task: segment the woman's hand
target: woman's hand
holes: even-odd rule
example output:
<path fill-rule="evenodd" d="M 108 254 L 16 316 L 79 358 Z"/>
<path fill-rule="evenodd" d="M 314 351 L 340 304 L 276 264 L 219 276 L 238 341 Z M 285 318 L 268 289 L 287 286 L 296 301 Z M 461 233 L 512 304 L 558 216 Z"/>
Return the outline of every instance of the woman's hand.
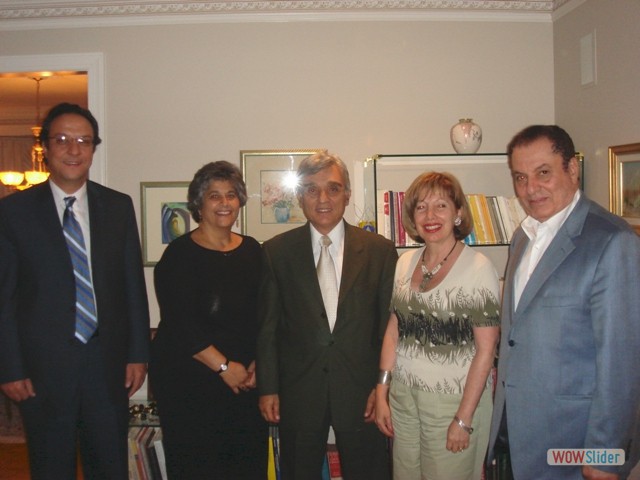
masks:
<path fill-rule="evenodd" d="M 447 439 L 446 448 L 453 453 L 459 453 L 463 451 L 469 447 L 470 434 L 466 431 L 453 419 L 447 431 Z"/>
<path fill-rule="evenodd" d="M 231 388 L 234 393 L 239 394 L 241 388 L 245 383 L 249 377 L 249 373 L 242 363 L 235 362 L 230 361 L 227 370 L 219 374 L 223 381 Z"/>
<path fill-rule="evenodd" d="M 388 401 L 388 393 L 389 389 L 388 385 L 376 385 L 376 399 L 375 418 L 375 422 L 381 432 L 388 437 L 394 437 L 394 432 L 391 417 L 391 413 Z"/>

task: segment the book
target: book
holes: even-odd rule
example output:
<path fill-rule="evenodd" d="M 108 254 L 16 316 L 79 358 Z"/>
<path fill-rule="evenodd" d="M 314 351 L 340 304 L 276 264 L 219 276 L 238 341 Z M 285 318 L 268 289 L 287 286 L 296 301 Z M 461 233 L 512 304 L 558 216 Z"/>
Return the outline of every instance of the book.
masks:
<path fill-rule="evenodd" d="M 496 237 L 497 244 L 504 244 L 508 243 L 506 236 L 502 217 L 498 207 L 497 200 L 496 196 L 486 196 L 489 211 L 494 228 Z"/>
<path fill-rule="evenodd" d="M 151 427 L 147 426 L 141 426 L 138 434 L 135 439 L 137 446 L 137 461 L 140 478 L 142 480 L 151 480 L 150 466 L 148 460 L 148 454 L 146 450 L 146 437 Z"/>
<path fill-rule="evenodd" d="M 330 479 L 333 480 L 342 480 L 341 468 L 339 454 L 337 448 L 335 444 L 327 444 L 327 463 L 328 463 Z"/>
<path fill-rule="evenodd" d="M 140 476 L 138 465 L 138 447 L 136 442 L 136 438 L 140 431 L 141 427 L 134 427 L 129 429 L 128 436 L 128 462 L 129 480 L 142 480 Z"/>
<path fill-rule="evenodd" d="M 153 444 L 156 456 L 158 460 L 158 464 L 160 471 L 161 476 L 160 479 L 163 480 L 168 480 L 168 477 L 166 469 L 165 456 L 162 439 L 163 440 L 162 430 L 158 428 L 156 434 L 154 435 Z"/>
<path fill-rule="evenodd" d="M 478 202 L 477 195 L 473 194 L 467 194 L 467 199 L 471 213 L 474 229 L 476 241 L 478 245 L 487 243 L 487 236 L 485 232 L 480 211 L 480 207 Z"/>
<path fill-rule="evenodd" d="M 161 480 L 162 477 L 158 458 L 154 444 L 154 440 L 160 429 L 158 428 L 150 428 L 150 432 L 147 436 L 145 444 L 150 470 L 150 478 L 154 480 Z"/>
<path fill-rule="evenodd" d="M 389 198 L 390 192 L 382 190 L 378 192 L 379 205 L 378 214 L 378 221 L 380 222 L 378 226 L 378 233 L 382 235 L 387 239 L 391 239 L 391 230 L 390 207 L 390 202 Z"/>
<path fill-rule="evenodd" d="M 499 243 L 497 238 L 496 231 L 490 212 L 487 199 L 484 194 L 477 194 L 476 198 L 478 202 L 481 219 L 482 224 L 485 231 L 487 242 L 489 244 L 495 244 Z"/>
<path fill-rule="evenodd" d="M 404 192 L 399 192 L 395 191 L 394 194 L 394 206 L 395 228 L 394 235 L 395 233 L 395 245 L 398 247 L 402 247 L 406 245 L 406 239 L 405 234 L 404 227 L 402 223 L 402 202 L 404 198 Z"/>

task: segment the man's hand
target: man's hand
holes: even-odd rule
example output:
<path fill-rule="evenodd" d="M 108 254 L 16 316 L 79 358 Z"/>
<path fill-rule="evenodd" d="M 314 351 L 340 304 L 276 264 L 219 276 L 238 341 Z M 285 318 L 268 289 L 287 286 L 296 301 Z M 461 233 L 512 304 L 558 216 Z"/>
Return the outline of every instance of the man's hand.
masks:
<path fill-rule="evenodd" d="M 260 396 L 259 401 L 259 409 L 263 417 L 267 422 L 272 423 L 279 423 L 280 419 L 279 404 L 279 397 L 276 393 L 271 395 L 266 395 Z"/>
<path fill-rule="evenodd" d="M 370 423 L 375 421 L 375 414 L 376 394 L 376 390 L 373 388 L 367 400 L 367 403 L 365 408 L 364 417 L 365 423 Z"/>
<path fill-rule="evenodd" d="M 126 365 L 126 371 L 125 386 L 128 390 L 128 397 L 130 398 L 143 384 L 146 376 L 147 370 L 147 365 L 143 363 L 131 363 Z"/>
<path fill-rule="evenodd" d="M 252 361 L 246 370 L 248 375 L 246 379 L 243 384 L 239 388 L 243 391 L 247 391 L 256 388 L 257 385 L 255 369 L 255 361 Z"/>
<path fill-rule="evenodd" d="M 616 474 L 596 469 L 590 466 L 582 466 L 582 474 L 585 479 L 590 480 L 618 480 L 620 477 Z"/>
<path fill-rule="evenodd" d="M 25 400 L 31 397 L 35 397 L 36 396 L 31 380 L 27 378 L 27 379 L 20 380 L 3 384 L 0 385 L 0 388 L 5 395 L 13 401 L 18 402 Z"/>

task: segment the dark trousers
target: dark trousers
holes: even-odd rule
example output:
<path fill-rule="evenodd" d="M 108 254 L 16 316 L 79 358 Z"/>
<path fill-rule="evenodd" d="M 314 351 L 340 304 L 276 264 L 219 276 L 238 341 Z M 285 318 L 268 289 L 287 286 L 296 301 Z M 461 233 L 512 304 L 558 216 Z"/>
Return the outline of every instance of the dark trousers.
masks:
<path fill-rule="evenodd" d="M 79 342 L 73 347 L 81 350 L 81 362 L 76 384 L 59 387 L 69 389 L 64 402 L 52 402 L 46 392 L 39 392 L 35 384 L 36 396 L 20 403 L 20 407 L 25 427 L 32 480 L 76 480 L 77 451 L 80 451 L 84 480 L 104 479 L 109 480 L 128 479 L 127 447 L 128 403 L 123 380 L 123 399 L 117 406 L 111 401 L 104 377 L 104 368 L 100 352 L 100 344 L 98 336 L 84 345 Z"/>
<path fill-rule="evenodd" d="M 374 423 L 363 424 L 361 428 L 355 431 L 335 431 L 336 439 L 336 444 L 340 458 L 341 469 L 344 480 L 387 480 L 391 478 L 390 472 L 389 455 L 386 438 L 381 434 Z M 280 427 L 280 464 L 282 475 L 282 480 L 320 480 L 324 460 L 327 450 L 327 437 L 329 429 L 328 423 L 324 429 L 317 431 L 307 431 L 291 430 Z"/>
<path fill-rule="evenodd" d="M 506 416 L 506 407 L 502 413 L 502 417 L 498 434 L 494 448 L 494 458 L 495 462 L 487 469 L 487 474 L 486 476 L 488 480 L 513 480 L 514 478 L 512 470 L 508 434 Z"/>

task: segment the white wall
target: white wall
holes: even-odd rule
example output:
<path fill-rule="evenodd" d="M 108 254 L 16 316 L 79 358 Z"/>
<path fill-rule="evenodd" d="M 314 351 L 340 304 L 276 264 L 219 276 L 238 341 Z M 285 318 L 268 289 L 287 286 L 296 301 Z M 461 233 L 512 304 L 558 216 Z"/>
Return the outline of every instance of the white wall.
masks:
<path fill-rule="evenodd" d="M 200 25 L 114 27 L 0 32 L 0 56 L 63 53 L 103 52 L 105 61 L 105 122 L 103 126 L 106 154 L 106 184 L 131 195 L 138 206 L 140 181 L 189 180 L 197 168 L 207 161 L 223 159 L 238 162 L 241 149 L 326 148 L 340 155 L 349 164 L 376 153 L 454 153 L 449 141 L 449 128 L 461 117 L 472 117 L 483 127 L 484 139 L 480 152 L 502 152 L 514 132 L 531 123 L 554 122 L 553 32 L 551 22 L 496 22 L 468 21 L 251 23 L 223 23 Z M 151 281 L 152 269 L 147 268 L 153 325 L 159 320 Z"/>
<path fill-rule="evenodd" d="M 554 22 L 554 54 L 556 98 L 556 122 L 571 134 L 578 149 L 585 153 L 585 190 L 590 197 L 605 207 L 609 208 L 609 185 L 608 146 L 640 142 L 640 44 L 640 2 L 636 0 L 587 0 L 569 13 Z M 596 41 L 596 85 L 581 86 L 580 70 L 580 39 L 589 34 L 594 34 Z"/>

